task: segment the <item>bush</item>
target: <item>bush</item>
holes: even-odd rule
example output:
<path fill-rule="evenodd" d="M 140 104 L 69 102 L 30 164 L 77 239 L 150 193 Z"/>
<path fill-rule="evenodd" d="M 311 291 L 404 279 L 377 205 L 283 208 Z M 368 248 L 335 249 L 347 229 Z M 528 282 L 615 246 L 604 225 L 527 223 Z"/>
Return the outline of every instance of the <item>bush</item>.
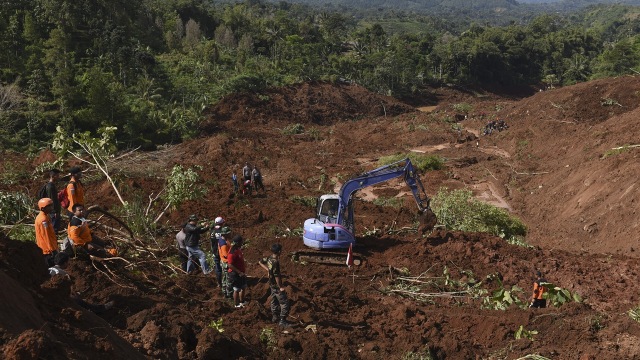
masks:
<path fill-rule="evenodd" d="M 515 217 L 510 215 L 506 210 L 479 201 L 472 198 L 472 192 L 468 190 L 457 190 L 449 191 L 444 187 L 431 199 L 431 207 L 440 223 L 450 230 L 456 230 L 470 232 L 484 232 L 493 234 L 502 238 L 512 243 L 523 244 L 522 239 L 526 235 L 527 231 L 526 227 L 522 221 Z"/>
<path fill-rule="evenodd" d="M 20 192 L 0 192 L 0 223 L 5 224 L 15 224 L 31 213 L 34 207 L 32 200 L 27 194 Z"/>
<path fill-rule="evenodd" d="M 295 135 L 304 133 L 304 127 L 303 125 L 299 123 L 294 123 L 296 124 L 291 124 L 287 126 L 281 131 L 283 135 Z"/>
<path fill-rule="evenodd" d="M 428 155 L 416 153 L 411 153 L 407 154 L 399 154 L 388 156 L 382 157 L 378 160 L 378 164 L 381 166 L 387 165 L 404 159 L 409 158 L 415 168 L 421 171 L 434 170 L 440 170 L 444 168 L 445 160 L 441 157 L 433 155 Z"/>

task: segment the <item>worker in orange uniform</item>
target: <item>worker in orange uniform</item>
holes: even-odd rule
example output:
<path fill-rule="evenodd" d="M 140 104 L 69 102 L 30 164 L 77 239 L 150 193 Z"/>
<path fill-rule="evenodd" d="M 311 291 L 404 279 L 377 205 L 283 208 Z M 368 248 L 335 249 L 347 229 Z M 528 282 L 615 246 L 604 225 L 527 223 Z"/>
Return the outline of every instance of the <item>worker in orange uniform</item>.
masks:
<path fill-rule="evenodd" d="M 36 218 L 34 226 L 35 226 L 36 244 L 42 250 L 44 257 L 44 261 L 48 268 L 54 266 L 54 258 L 59 250 L 56 235 L 51 218 L 49 214 L 53 211 L 54 204 L 52 199 L 48 198 L 43 198 L 38 201 L 38 207 L 40 211 Z"/>
<path fill-rule="evenodd" d="M 66 188 L 67 194 L 69 200 L 69 204 L 67 208 L 69 212 L 69 217 L 72 217 L 74 212 L 73 208 L 74 204 L 84 204 L 84 197 L 85 193 L 83 184 L 81 182 L 82 174 L 82 170 L 78 167 L 72 167 L 69 172 L 70 172 L 71 178 Z"/>
<path fill-rule="evenodd" d="M 531 303 L 529 307 L 534 308 L 546 308 L 546 299 L 542 297 L 547 290 L 546 286 L 547 280 L 543 278 L 543 277 L 540 271 L 536 272 L 537 279 L 534 283 L 533 288 L 533 292 L 532 299 Z"/>
<path fill-rule="evenodd" d="M 73 204 L 73 210 L 74 214 L 71 218 L 69 222 L 67 231 L 69 240 L 74 249 L 74 253 L 79 248 L 83 248 L 88 254 L 100 257 L 107 257 L 107 253 L 105 249 L 105 243 L 100 239 L 92 235 L 88 222 L 86 219 L 86 214 L 84 206 L 79 203 Z"/>

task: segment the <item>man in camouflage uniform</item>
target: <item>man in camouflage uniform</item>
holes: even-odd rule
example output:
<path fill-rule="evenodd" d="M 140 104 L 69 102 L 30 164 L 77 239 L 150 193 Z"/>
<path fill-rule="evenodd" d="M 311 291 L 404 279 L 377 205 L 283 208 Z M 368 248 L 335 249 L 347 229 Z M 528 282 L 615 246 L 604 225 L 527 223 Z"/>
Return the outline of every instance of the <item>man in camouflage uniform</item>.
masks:
<path fill-rule="evenodd" d="M 271 291 L 271 301 L 270 306 L 272 313 L 272 322 L 278 322 L 281 327 L 289 327 L 292 325 L 286 320 L 290 309 L 290 305 L 284 288 L 283 287 L 279 260 L 282 249 L 281 244 L 273 244 L 271 248 L 272 255 L 259 261 L 259 265 L 267 271 L 269 278 L 269 283 Z"/>

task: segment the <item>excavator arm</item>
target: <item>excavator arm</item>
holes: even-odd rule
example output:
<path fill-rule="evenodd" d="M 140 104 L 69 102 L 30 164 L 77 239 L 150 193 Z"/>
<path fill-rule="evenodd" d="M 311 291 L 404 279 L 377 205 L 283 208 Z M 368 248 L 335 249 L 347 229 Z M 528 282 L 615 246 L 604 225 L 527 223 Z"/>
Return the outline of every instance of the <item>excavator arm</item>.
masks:
<path fill-rule="evenodd" d="M 344 183 L 338 194 L 328 194 L 320 197 L 317 204 L 316 217 L 305 221 L 303 238 L 305 245 L 318 249 L 344 249 L 355 242 L 355 232 L 353 208 L 353 196 L 358 190 L 397 178 L 402 177 L 411 190 L 420 212 L 420 231 L 424 232 L 434 227 L 436 223 L 435 215 L 431 211 L 429 205 L 430 200 L 426 193 L 417 173 L 409 158 L 404 159 L 362 174 L 350 179 Z"/>
<path fill-rule="evenodd" d="M 416 172 L 409 158 L 381 167 L 351 179 L 344 183 L 340 190 L 338 195 L 340 202 L 340 209 L 336 223 L 342 224 L 343 218 L 346 214 L 345 209 L 348 205 L 351 198 L 355 192 L 366 187 L 372 186 L 395 178 L 402 177 L 405 182 L 411 189 L 419 210 L 422 212 L 429 210 L 429 204 L 430 200 L 426 193 L 417 173 Z"/>

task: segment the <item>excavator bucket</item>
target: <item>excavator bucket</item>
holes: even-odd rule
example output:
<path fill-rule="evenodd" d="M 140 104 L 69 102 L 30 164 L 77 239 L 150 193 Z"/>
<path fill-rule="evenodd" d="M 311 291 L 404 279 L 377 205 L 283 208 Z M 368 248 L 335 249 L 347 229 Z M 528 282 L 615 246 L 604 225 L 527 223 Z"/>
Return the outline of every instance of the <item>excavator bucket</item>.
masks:
<path fill-rule="evenodd" d="M 428 233 L 434 229 L 437 223 L 437 219 L 435 215 L 431 209 L 427 208 L 426 210 L 418 213 L 418 217 L 420 222 L 419 226 L 418 231 L 422 234 Z"/>

